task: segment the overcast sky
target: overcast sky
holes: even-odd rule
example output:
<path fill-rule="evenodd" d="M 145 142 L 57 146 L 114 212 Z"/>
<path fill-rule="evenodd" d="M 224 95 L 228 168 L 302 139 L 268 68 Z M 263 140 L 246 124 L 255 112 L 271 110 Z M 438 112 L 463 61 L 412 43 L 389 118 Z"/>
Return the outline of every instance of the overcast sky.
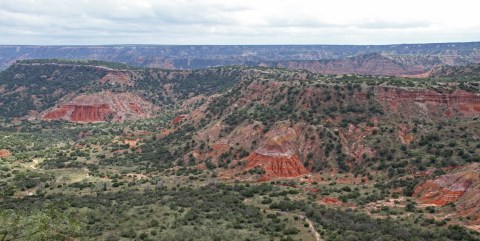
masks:
<path fill-rule="evenodd" d="M 0 44 L 83 44 L 87 45 L 100 44 L 377 44 L 480 41 L 480 0 L 435 1 L 427 0 L 252 0 L 0 0 Z"/>

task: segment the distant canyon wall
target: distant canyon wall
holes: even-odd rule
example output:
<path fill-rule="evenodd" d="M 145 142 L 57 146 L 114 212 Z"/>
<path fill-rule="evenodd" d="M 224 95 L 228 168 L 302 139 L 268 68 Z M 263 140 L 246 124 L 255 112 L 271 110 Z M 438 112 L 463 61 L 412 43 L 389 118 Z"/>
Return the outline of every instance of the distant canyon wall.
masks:
<path fill-rule="evenodd" d="M 399 45 L 276 45 L 272 46 L 264 45 L 204 45 L 182 46 L 154 45 L 132 45 L 80 46 L 24 46 L 6 45 L 0 46 L 0 70 L 5 69 L 17 60 L 24 59 L 50 59 L 54 58 L 69 59 L 86 59 L 119 62 L 134 66 L 147 67 L 155 67 L 171 69 L 193 69 L 232 65 L 246 65 L 253 66 L 266 65 L 275 67 L 299 68 L 321 73 L 336 73 L 341 72 L 378 75 L 415 74 L 439 65 L 463 65 L 480 62 L 480 42 L 466 43 L 413 44 Z M 386 57 L 385 62 L 365 63 L 361 62 L 351 63 L 348 58 L 370 54 L 378 54 Z M 322 60 L 340 60 L 338 63 L 334 62 L 326 63 Z"/>

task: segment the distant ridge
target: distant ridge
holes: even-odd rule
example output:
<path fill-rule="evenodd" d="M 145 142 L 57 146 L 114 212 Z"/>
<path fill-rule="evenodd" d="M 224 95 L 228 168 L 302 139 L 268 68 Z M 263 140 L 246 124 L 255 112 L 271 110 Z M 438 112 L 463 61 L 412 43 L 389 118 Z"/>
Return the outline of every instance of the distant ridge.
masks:
<path fill-rule="evenodd" d="M 470 42 L 468 43 L 443 43 L 421 44 L 371 45 L 177 45 L 103 45 L 81 46 L 43 46 L 21 45 L 0 45 L 0 69 L 5 69 L 17 60 L 24 59 L 50 59 L 54 58 L 71 59 L 84 59 L 117 62 L 140 67 L 155 67 L 171 69 L 197 69 L 217 66 L 238 65 L 258 65 L 266 62 L 331 60 L 347 58 L 367 54 L 376 53 L 387 57 L 404 66 L 420 67 L 429 69 L 437 65 L 463 65 L 480 62 L 480 42 Z"/>

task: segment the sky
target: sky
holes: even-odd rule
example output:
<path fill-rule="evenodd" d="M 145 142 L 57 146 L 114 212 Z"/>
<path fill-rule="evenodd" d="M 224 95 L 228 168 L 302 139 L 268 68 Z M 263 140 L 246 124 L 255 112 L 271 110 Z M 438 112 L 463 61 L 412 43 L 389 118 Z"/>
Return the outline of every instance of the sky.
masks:
<path fill-rule="evenodd" d="M 67 45 L 134 44 L 335 44 L 385 44 L 480 41 L 480 1 L 476 0 L 435 1 L 427 0 L 245 0 L 0 0 L 0 44 Z"/>

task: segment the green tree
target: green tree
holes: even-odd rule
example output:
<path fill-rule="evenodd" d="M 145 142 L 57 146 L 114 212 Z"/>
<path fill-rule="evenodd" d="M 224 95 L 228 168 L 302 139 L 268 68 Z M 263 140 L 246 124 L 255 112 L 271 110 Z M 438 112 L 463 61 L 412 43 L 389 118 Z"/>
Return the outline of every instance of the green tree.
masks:
<path fill-rule="evenodd" d="M 50 206 L 43 210 L 26 211 L 12 210 L 4 210 L 0 211 L 0 241 L 8 241 L 12 240 L 19 241 L 43 241 L 66 240 L 75 240 L 75 237 L 78 237 L 82 228 L 82 224 L 77 216 L 70 212 L 63 211 L 56 207 Z"/>

